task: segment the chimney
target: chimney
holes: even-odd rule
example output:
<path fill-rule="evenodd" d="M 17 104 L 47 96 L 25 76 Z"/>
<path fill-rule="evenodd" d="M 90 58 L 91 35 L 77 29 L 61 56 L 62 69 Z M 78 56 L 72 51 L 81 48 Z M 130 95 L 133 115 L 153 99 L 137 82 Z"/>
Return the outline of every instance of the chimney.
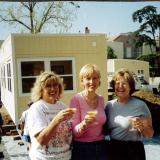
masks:
<path fill-rule="evenodd" d="M 88 27 L 85 27 L 85 34 L 89 34 L 90 32 L 90 31 Z"/>

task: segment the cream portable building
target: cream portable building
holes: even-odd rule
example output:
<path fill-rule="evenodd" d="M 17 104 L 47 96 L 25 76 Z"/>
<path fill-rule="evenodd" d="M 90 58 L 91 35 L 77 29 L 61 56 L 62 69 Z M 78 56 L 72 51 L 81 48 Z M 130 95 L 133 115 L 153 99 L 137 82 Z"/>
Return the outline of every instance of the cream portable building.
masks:
<path fill-rule="evenodd" d="M 121 68 L 126 68 L 131 71 L 137 76 L 135 77 L 143 77 L 148 83 L 149 81 L 149 62 L 137 60 L 129 59 L 108 59 L 107 62 L 107 71 L 108 87 L 110 82 L 111 81 L 113 76 L 115 72 Z M 140 82 L 138 81 L 136 81 L 136 88 L 140 88 L 141 86 Z"/>
<path fill-rule="evenodd" d="M 109 77 L 113 77 L 112 76 L 115 72 L 121 68 L 126 68 L 133 72 L 138 76 L 143 76 L 146 81 L 149 81 L 149 62 L 145 61 L 130 59 L 108 59 L 107 62 L 107 73 Z"/>
<path fill-rule="evenodd" d="M 93 63 L 97 65 L 100 69 L 101 73 L 101 85 L 98 92 L 102 95 L 107 99 L 107 72 L 106 65 L 107 67 L 106 44 L 105 34 L 40 34 L 36 35 L 28 34 L 11 34 L 2 44 L 0 48 L 0 63 L 1 71 L 0 69 L 1 81 L 1 99 L 3 103 L 10 115 L 13 121 L 17 124 L 21 115 L 22 111 L 27 108 L 27 104 L 30 100 L 30 91 L 36 78 L 41 72 L 49 70 L 54 71 L 62 78 L 64 83 L 65 89 L 62 100 L 68 106 L 71 96 L 82 89 L 79 82 L 79 74 L 80 68 L 84 65 L 88 63 Z"/>

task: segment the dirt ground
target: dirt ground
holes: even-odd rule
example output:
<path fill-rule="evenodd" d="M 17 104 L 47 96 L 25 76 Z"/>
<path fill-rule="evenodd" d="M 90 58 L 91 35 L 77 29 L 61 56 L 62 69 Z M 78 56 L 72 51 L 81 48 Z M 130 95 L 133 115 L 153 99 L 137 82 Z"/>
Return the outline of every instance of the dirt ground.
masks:
<path fill-rule="evenodd" d="M 4 122 L 4 126 L 6 124 L 13 124 L 13 122 L 8 112 L 4 106 L 2 106 L 2 109 L 1 107 L 0 112 L 2 116 Z"/>
<path fill-rule="evenodd" d="M 142 91 L 138 91 L 133 94 L 133 95 L 140 98 L 145 100 L 151 103 L 160 105 L 160 95 L 153 94 L 152 92 Z"/>

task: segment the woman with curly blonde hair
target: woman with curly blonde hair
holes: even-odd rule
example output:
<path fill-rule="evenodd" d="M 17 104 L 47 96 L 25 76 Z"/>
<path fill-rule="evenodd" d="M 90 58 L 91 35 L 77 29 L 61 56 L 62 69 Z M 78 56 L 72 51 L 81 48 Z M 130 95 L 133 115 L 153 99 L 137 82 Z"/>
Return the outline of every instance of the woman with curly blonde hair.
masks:
<path fill-rule="evenodd" d="M 37 79 L 35 83 L 33 89 L 32 87 L 31 98 L 32 102 L 35 102 L 41 99 L 42 98 L 43 90 L 43 89 L 47 84 L 52 83 L 53 80 L 56 85 L 56 83 L 58 84 L 59 92 L 57 98 L 57 100 L 60 99 L 63 93 L 63 84 L 59 76 L 56 75 L 52 72 L 43 72 Z"/>
<path fill-rule="evenodd" d="M 49 71 L 44 72 L 37 78 L 31 93 L 31 99 L 33 103 L 28 111 L 28 117 L 27 122 L 28 124 L 29 134 L 31 138 L 31 142 L 32 144 L 29 153 L 31 160 L 46 160 L 50 159 L 63 160 L 70 160 L 71 154 L 70 146 L 72 138 L 72 134 L 71 130 L 70 119 L 73 115 L 75 111 L 74 109 L 68 108 L 61 102 L 59 101 L 62 95 L 63 91 L 63 85 L 60 77 L 53 72 Z"/>

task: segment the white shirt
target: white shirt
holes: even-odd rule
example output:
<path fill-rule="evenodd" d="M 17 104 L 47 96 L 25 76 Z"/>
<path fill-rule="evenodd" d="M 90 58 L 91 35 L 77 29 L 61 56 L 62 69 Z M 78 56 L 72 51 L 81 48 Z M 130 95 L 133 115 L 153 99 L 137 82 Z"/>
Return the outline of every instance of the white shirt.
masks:
<path fill-rule="evenodd" d="M 24 111 L 23 111 L 22 115 L 20 119 L 20 122 L 23 123 L 24 123 L 23 134 L 24 135 L 29 135 L 27 123 L 27 121 L 28 109 Z"/>
<path fill-rule="evenodd" d="M 71 125 L 69 121 L 65 121 L 63 122 L 57 127 L 56 132 L 54 136 L 49 142 L 47 145 L 43 145 L 43 146 L 39 144 L 34 136 L 48 126 L 49 124 L 58 112 L 66 108 L 64 104 L 62 102 L 58 102 L 55 104 L 50 104 L 42 100 L 38 100 L 40 101 L 35 102 L 30 108 L 28 112 L 28 119 L 27 124 L 28 122 L 29 133 L 31 137 L 31 148 L 29 153 L 31 160 L 47 160 L 51 159 L 58 160 L 69 160 L 71 157 L 71 153 L 70 146 L 72 138 L 72 132 Z"/>

